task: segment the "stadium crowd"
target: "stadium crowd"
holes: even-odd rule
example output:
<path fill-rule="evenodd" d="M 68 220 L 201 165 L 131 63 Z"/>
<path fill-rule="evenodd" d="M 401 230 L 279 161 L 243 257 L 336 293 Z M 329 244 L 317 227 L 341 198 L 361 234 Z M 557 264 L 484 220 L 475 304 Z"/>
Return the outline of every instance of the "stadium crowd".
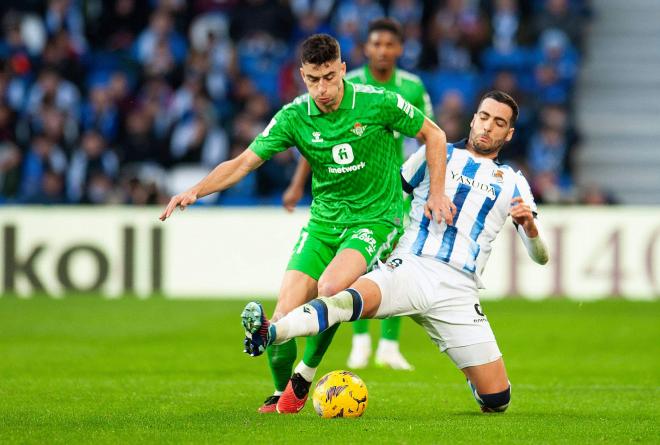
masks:
<path fill-rule="evenodd" d="M 521 107 L 516 135 L 500 160 L 524 170 L 540 203 L 608 201 L 599 190 L 580 191 L 574 186 L 571 160 L 580 140 L 572 118 L 575 83 L 584 49 L 583 41 L 591 13 L 588 0 L 278 0 L 6 0 L 0 7 L 2 34 L 0 42 L 0 203 L 163 204 L 171 193 L 181 191 L 221 161 L 237 156 L 266 125 L 276 110 L 305 90 L 298 71 L 297 43 L 312 33 L 326 32 L 338 37 L 349 70 L 364 64 L 363 46 L 368 21 L 387 15 L 398 20 L 405 30 L 404 53 L 399 66 L 420 75 L 431 96 L 437 121 L 452 142 L 465 137 L 477 97 L 486 90 L 497 89 L 510 93 Z M 207 203 L 240 204 L 278 203 L 296 168 L 296 151 L 292 150 L 279 154 L 222 195 L 207 198 Z"/>

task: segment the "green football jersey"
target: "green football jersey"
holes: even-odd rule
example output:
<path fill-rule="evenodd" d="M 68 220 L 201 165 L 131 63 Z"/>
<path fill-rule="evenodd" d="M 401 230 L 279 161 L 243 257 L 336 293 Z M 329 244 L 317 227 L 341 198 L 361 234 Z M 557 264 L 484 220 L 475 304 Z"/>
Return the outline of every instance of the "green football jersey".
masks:
<path fill-rule="evenodd" d="M 354 83 L 366 84 L 383 88 L 389 91 L 400 94 L 403 98 L 424 112 L 426 116 L 433 120 L 433 110 L 431 101 L 422 81 L 418 76 L 403 70 L 395 68 L 392 77 L 386 82 L 381 82 L 375 79 L 372 74 L 367 65 L 366 65 L 351 71 L 346 74 L 346 79 Z M 400 148 L 400 162 L 403 163 L 404 159 L 404 147 L 403 149 L 404 138 L 396 132 L 395 137 Z"/>
<path fill-rule="evenodd" d="M 308 94 L 300 96 L 279 111 L 260 135 L 248 147 L 261 158 L 267 160 L 276 153 L 296 146 L 309 163 L 313 172 L 311 219 L 318 222 L 345 226 L 373 222 L 388 222 L 397 226 L 401 226 L 402 212 L 399 147 L 393 132 L 398 132 L 413 138 L 422 127 L 425 118 L 422 112 L 399 95 L 379 88 L 344 81 L 344 95 L 338 109 L 329 113 L 322 113 Z"/>
<path fill-rule="evenodd" d="M 345 79 L 354 83 L 360 83 L 380 87 L 399 94 L 406 100 L 424 112 L 427 117 L 433 119 L 433 110 L 431 101 L 423 83 L 419 77 L 407 71 L 395 68 L 392 77 L 386 82 L 380 82 L 374 78 L 367 64 L 363 66 L 347 73 Z"/>

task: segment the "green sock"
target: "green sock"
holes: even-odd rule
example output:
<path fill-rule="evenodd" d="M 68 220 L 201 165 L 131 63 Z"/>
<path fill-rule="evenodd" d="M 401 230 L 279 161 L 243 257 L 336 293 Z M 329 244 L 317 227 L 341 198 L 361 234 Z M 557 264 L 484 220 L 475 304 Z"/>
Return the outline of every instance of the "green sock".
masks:
<path fill-rule="evenodd" d="M 400 333 L 401 317 L 391 317 L 382 320 L 381 325 L 381 338 L 389 340 L 398 341 Z"/>
<path fill-rule="evenodd" d="M 273 381 L 277 391 L 284 391 L 292 374 L 292 370 L 295 360 L 296 360 L 297 350 L 295 339 L 291 339 L 281 344 L 272 345 L 267 348 L 268 359 Z"/>
<path fill-rule="evenodd" d="M 328 348 L 336 332 L 339 327 L 340 323 L 337 323 L 329 328 L 325 331 L 312 337 L 307 338 L 304 352 L 303 361 L 306 365 L 312 368 L 316 368 L 320 364 L 321 360 Z"/>
<path fill-rule="evenodd" d="M 369 329 L 369 320 L 367 319 L 360 319 L 353 322 L 352 321 L 354 335 L 355 334 L 363 334 L 368 333 Z"/>

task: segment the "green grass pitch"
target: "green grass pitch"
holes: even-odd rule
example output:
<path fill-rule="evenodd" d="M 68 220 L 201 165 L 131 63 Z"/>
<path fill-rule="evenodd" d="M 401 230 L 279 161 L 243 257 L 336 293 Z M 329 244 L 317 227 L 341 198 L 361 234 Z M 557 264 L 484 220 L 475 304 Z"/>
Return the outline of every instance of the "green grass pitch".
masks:
<path fill-rule="evenodd" d="M 0 443 L 232 443 L 303 444 L 542 443 L 660 443 L 660 304 L 614 300 L 586 303 L 558 300 L 535 302 L 516 300 L 483 303 L 504 354 L 512 384 L 512 405 L 504 415 L 481 415 L 460 373 L 434 347 L 420 328 L 407 319 L 403 324 L 402 350 L 417 369 L 411 373 L 372 368 L 358 372 L 368 385 L 370 401 L 364 417 L 357 419 L 320 419 L 309 402 L 300 415 L 257 415 L 256 409 L 272 389 L 265 359 L 244 356 L 239 316 L 245 300 L 172 301 L 160 298 L 107 300 L 94 296 L 59 299 L 38 298 L 23 300 L 12 297 L 0 297 Z M 342 326 L 318 374 L 344 368 L 350 340 L 350 327 Z"/>

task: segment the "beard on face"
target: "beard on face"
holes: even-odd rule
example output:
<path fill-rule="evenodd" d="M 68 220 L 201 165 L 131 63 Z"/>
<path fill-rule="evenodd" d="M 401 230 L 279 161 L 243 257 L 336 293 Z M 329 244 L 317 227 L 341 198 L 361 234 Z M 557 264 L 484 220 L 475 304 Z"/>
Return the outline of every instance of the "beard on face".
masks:
<path fill-rule="evenodd" d="M 505 140 L 494 140 L 484 134 L 479 135 L 471 135 L 470 140 L 473 150 L 478 153 L 484 155 L 488 155 L 499 152 L 504 144 Z M 491 141 L 489 144 L 480 142 L 479 139 L 482 136 L 487 136 Z"/>

